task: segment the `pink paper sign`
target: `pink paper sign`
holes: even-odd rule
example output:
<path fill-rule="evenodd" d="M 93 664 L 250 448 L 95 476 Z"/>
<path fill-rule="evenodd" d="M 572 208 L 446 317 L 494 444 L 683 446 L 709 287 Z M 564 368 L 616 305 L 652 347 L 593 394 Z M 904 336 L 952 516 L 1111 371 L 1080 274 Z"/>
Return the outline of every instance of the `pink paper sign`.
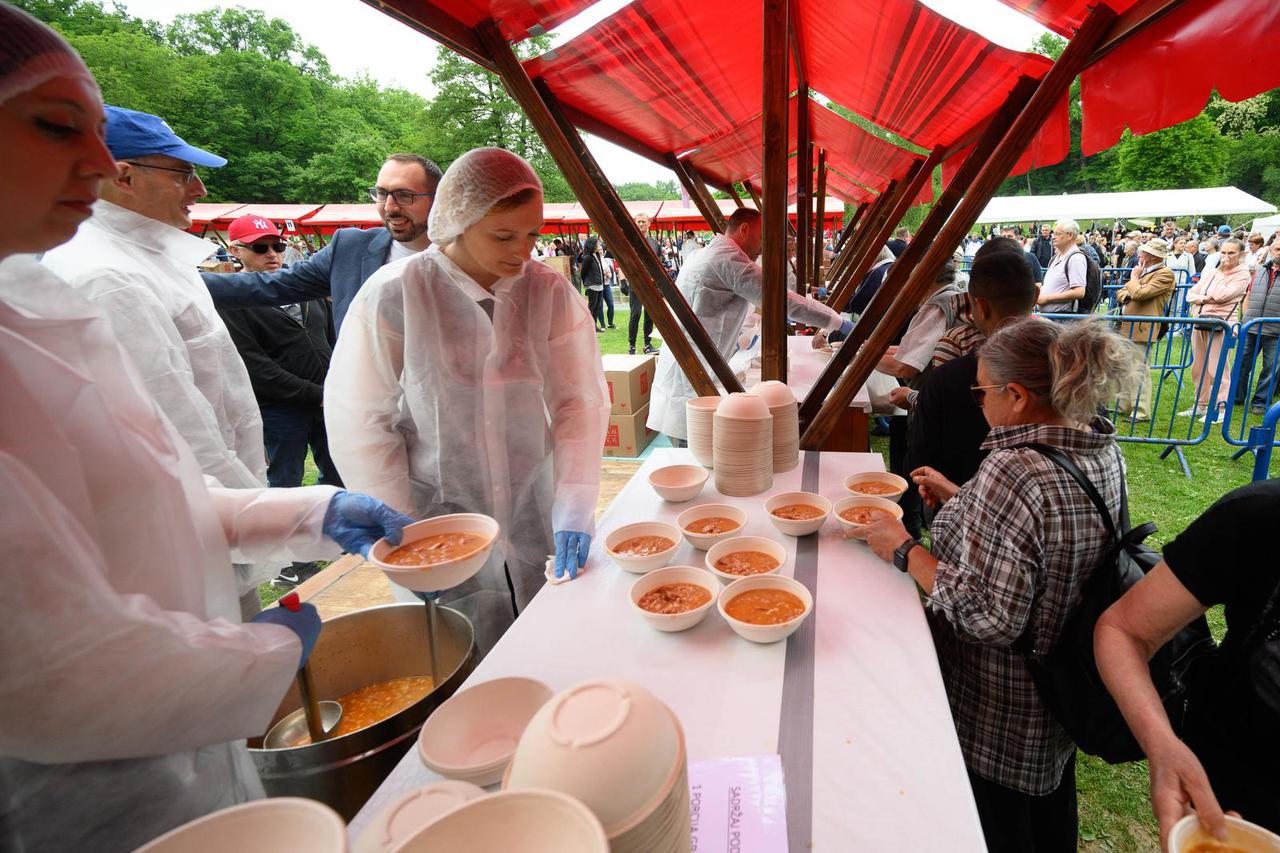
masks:
<path fill-rule="evenodd" d="M 776 754 L 718 759 L 696 760 L 689 762 L 690 808 L 693 853 L 788 853 L 785 786 L 780 757 Z"/>

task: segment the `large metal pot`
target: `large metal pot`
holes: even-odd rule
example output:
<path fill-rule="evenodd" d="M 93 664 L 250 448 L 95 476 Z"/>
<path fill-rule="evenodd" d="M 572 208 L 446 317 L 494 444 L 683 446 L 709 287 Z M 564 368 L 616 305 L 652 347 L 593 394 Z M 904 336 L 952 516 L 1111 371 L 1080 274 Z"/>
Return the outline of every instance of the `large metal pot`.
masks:
<path fill-rule="evenodd" d="M 465 615 L 446 607 L 437 607 L 435 625 L 439 684 L 422 700 L 380 723 L 345 736 L 305 746 L 272 750 L 262 749 L 262 737 L 249 740 L 249 749 L 268 795 L 309 797 L 328 804 L 349 821 L 414 743 L 421 726 L 430 713 L 454 693 L 478 663 L 473 626 Z M 431 658 L 427 637 L 425 604 L 387 604 L 327 620 L 309 661 L 317 697 L 331 700 L 361 687 L 402 677 L 431 674 Z M 295 683 L 274 714 L 271 725 L 302 705 Z"/>

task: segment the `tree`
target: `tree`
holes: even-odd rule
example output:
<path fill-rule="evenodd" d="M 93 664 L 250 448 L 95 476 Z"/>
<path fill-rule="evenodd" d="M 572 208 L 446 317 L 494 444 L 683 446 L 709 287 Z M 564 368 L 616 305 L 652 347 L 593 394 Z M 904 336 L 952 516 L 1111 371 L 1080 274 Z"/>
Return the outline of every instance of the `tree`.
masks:
<path fill-rule="evenodd" d="M 307 75 L 328 79 L 331 75 L 327 60 L 316 47 L 304 44 L 288 22 L 279 18 L 268 19 L 261 11 L 235 7 L 227 9 L 212 9 L 199 13 L 176 16 L 166 31 L 166 40 L 179 53 L 185 55 L 197 54 L 255 53 L 269 60 L 290 63 Z"/>
<path fill-rule="evenodd" d="M 1214 123 L 1204 114 L 1177 125 L 1137 137 L 1126 129 L 1115 149 L 1114 190 L 1121 191 L 1190 188 L 1219 185 L 1223 176 L 1224 140 Z"/>
<path fill-rule="evenodd" d="M 668 180 L 651 183 L 635 182 L 624 183 L 614 186 L 619 196 L 624 201 L 661 200 L 675 200 L 681 197 L 674 181 Z"/>

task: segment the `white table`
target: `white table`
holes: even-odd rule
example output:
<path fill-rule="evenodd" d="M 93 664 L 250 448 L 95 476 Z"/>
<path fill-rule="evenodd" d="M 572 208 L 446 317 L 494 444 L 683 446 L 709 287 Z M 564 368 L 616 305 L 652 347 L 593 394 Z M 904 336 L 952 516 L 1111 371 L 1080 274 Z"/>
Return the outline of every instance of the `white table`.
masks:
<path fill-rule="evenodd" d="M 805 488 L 834 500 L 845 495 L 843 479 L 852 472 L 884 469 L 879 454 L 803 453 L 800 467 L 775 476 L 771 492 L 749 498 L 722 497 L 714 490 L 714 475 L 694 503 L 664 504 L 646 482 L 652 469 L 693 459 L 687 450 L 657 449 L 608 508 L 599 525 L 586 571 L 576 581 L 543 589 L 463 687 L 512 674 L 540 679 L 558 691 L 590 677 L 624 677 L 648 688 L 669 705 L 681 720 L 692 759 L 781 753 L 786 776 L 790 852 L 866 850 L 979 851 L 986 850 L 931 639 L 914 584 L 857 542 L 844 540 L 838 524 L 831 519 L 816 536 L 797 539 L 777 533 L 762 508 L 768 494 Z M 681 511 L 701 501 L 740 505 L 749 515 L 744 534 L 768 536 L 783 543 L 790 555 L 782 573 L 802 580 L 815 593 L 816 610 L 789 641 L 759 646 L 738 638 L 714 611 L 696 628 L 675 635 L 656 632 L 629 610 L 628 589 L 638 576 L 619 570 L 602 551 L 603 535 L 618 526 L 638 520 L 674 520 Z M 395 797 L 436 779 L 412 749 L 350 824 L 352 838 Z M 702 565 L 704 554 L 683 541 L 671 564 Z"/>

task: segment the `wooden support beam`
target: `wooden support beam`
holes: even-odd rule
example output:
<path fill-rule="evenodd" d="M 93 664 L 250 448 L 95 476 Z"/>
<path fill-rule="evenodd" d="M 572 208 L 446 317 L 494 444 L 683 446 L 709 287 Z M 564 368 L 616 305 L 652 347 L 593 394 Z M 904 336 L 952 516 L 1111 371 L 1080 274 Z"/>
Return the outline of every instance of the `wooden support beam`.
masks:
<path fill-rule="evenodd" d="M 812 224 L 810 212 L 812 208 L 812 157 L 813 151 L 810 139 L 810 109 L 806 89 L 801 86 L 797 99 L 797 118 L 795 134 L 797 183 L 796 216 L 796 250 L 794 260 L 798 293 L 808 295 L 811 280 L 809 244 L 811 240 Z"/>
<path fill-rule="evenodd" d="M 843 275 L 849 263 L 861 254 L 877 224 L 882 220 L 886 206 L 890 204 L 900 190 L 902 181 L 895 179 L 888 184 L 877 198 L 870 204 L 842 254 L 843 258 L 833 273 L 833 277 L 839 276 L 843 281 Z"/>
<path fill-rule="evenodd" d="M 885 295 L 893 301 L 871 334 L 856 328 L 844 346 L 856 351 L 851 363 L 817 413 L 808 422 L 802 435 L 802 447 L 817 448 L 830 436 L 842 412 L 869 377 L 896 332 L 930 290 L 937 275 L 1034 136 L 1112 26 L 1117 14 L 1104 4 L 1094 7 L 1063 53 L 1005 131 L 1000 122 L 991 121 L 983 139 L 1000 137 L 989 157 L 977 157 L 982 153 L 975 148 L 962 170 L 972 161 L 979 172 L 969 186 L 959 186 L 959 180 L 953 180 L 956 194 L 964 193 L 917 265 L 902 264 L 910 275 L 899 293 Z M 836 368 L 836 357 L 828 369 Z"/>
<path fill-rule="evenodd" d="M 734 185 L 730 184 L 726 189 L 727 194 L 729 195 L 734 202 L 737 208 L 744 208 L 745 204 L 738 193 Z"/>
<path fill-rule="evenodd" d="M 723 234 L 725 230 L 724 219 L 701 178 L 694 170 L 681 161 L 673 153 L 666 156 L 666 165 L 676 176 L 707 223 L 710 230 L 717 234 Z"/>
<path fill-rule="evenodd" d="M 855 209 L 853 214 L 844 222 L 841 230 L 841 234 L 834 248 L 837 255 L 843 250 L 856 230 L 863 216 L 872 203 L 870 202 L 862 202 Z"/>
<path fill-rule="evenodd" d="M 418 0 L 363 0 L 367 4 L 413 29 L 426 35 L 464 57 L 490 71 L 498 72 L 495 63 L 478 39 L 475 33 L 455 18 L 447 14 L 431 3 Z"/>
<path fill-rule="evenodd" d="M 787 318 L 788 148 L 788 131 L 790 83 L 788 75 L 790 32 L 789 0 L 763 0 L 763 96 L 762 207 L 763 245 L 761 263 L 763 271 L 762 340 L 762 379 L 785 381 L 787 377 Z"/>
<path fill-rule="evenodd" d="M 633 222 L 625 206 L 550 92 L 531 81 L 512 49 L 491 19 L 476 26 L 475 34 L 494 63 L 501 78 L 543 140 L 565 178 L 617 260 L 686 376 L 699 395 L 709 396 L 719 393 L 702 363 L 707 364 L 727 390 L 741 390 L 741 386 L 705 330 Z"/>
<path fill-rule="evenodd" d="M 763 210 L 762 201 L 760 194 L 753 185 L 748 182 L 744 182 L 744 185 L 757 210 Z"/>
<path fill-rule="evenodd" d="M 827 169 L 825 148 L 818 151 L 817 166 L 817 184 L 816 197 L 814 203 L 817 211 L 816 224 L 813 236 L 813 255 L 811 267 L 811 281 L 814 288 L 825 286 L 825 279 L 823 275 L 824 245 L 823 237 L 824 233 L 826 190 Z"/>

